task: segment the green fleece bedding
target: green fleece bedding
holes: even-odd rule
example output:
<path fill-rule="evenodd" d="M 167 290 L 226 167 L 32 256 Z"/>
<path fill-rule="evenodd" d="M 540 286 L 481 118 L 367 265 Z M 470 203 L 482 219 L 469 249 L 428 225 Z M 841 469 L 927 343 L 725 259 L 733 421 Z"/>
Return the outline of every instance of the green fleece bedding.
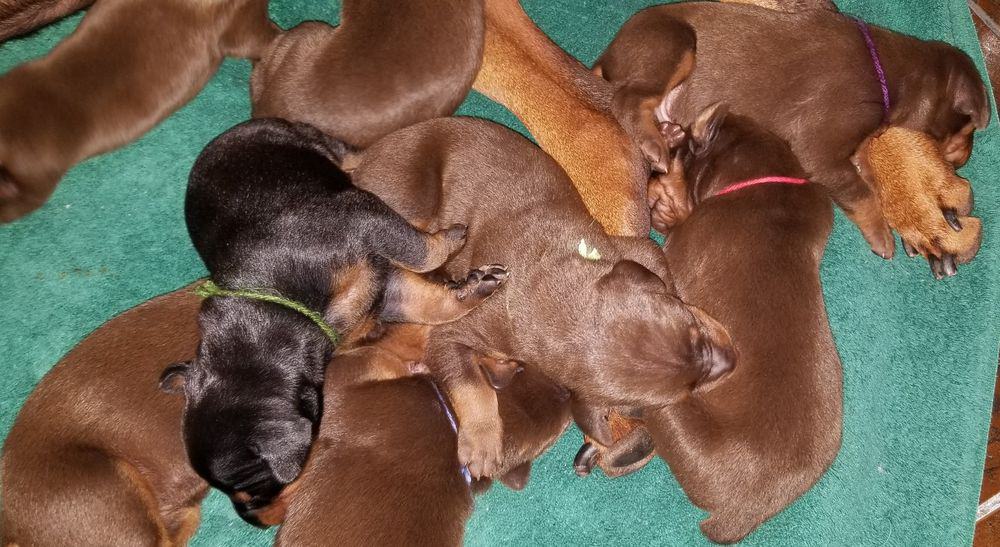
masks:
<path fill-rule="evenodd" d="M 995 122 L 977 136 L 975 154 L 962 174 L 974 182 L 977 215 L 984 219 L 984 243 L 977 259 L 954 278 L 935 283 L 924 261 L 898 257 L 889 263 L 873 256 L 858 233 L 840 214 L 821 271 L 831 324 L 844 365 L 845 403 L 843 450 L 826 476 L 797 503 L 749 536 L 747 545 L 957 545 L 971 542 L 997 360 L 1000 247 L 998 240 L 1000 130 Z M 108 318 L 149 298 L 184 285 L 206 273 L 188 241 L 181 209 L 188 171 L 198 152 L 212 137 L 249 116 L 249 62 L 228 61 L 198 98 L 130 147 L 86 162 L 69 172 L 48 204 L 30 217 L 0 229 L 0 372 L 0 431 L 6 432 L 33 386 L 65 352 Z M 480 498 L 466 536 L 468 544 L 551 544 L 686 545 L 706 543 L 697 526 L 704 514 L 689 503 L 660 459 L 634 475 L 612 481 L 599 475 L 579 480 L 570 465 L 581 435 L 573 429 L 537 463 L 529 487 L 518 494 L 499 486 Z M 555 41 L 586 63 L 592 62 L 630 14 L 650 3 L 639 0 L 529 0 L 525 8 Z M 957 44 L 982 62 L 966 0 L 842 0 L 842 8 L 883 26 L 925 38 L 938 38 Z M 196 545 L 265 545 L 274 533 L 255 530 L 239 520 L 224 497 L 215 492 L 206 503 Z M 27 37 L 0 45 L 0 72 L 45 53 L 80 22 L 77 16 Z M 323 0 L 272 0 L 272 14 L 283 28 L 307 19 L 337 20 L 339 5 Z M 460 112 L 485 117 L 520 128 L 509 112 L 474 94 Z"/>

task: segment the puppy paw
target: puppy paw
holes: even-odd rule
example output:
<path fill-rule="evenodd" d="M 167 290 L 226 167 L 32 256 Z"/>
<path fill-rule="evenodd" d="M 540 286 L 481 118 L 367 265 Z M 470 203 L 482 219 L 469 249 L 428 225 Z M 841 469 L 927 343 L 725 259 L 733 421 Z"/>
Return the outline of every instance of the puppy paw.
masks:
<path fill-rule="evenodd" d="M 654 229 L 665 234 L 672 228 L 682 223 L 691 214 L 693 207 L 687 193 L 686 183 L 679 173 L 672 172 L 668 174 L 653 174 L 647 186 L 647 199 L 651 217 L 651 224 Z"/>
<path fill-rule="evenodd" d="M 506 266 L 497 264 L 490 264 L 471 270 L 464 280 L 450 283 L 449 287 L 454 291 L 456 297 L 460 302 L 484 300 L 490 296 L 503 285 L 509 276 Z"/>
<path fill-rule="evenodd" d="M 466 466 L 473 477 L 480 478 L 492 476 L 499 467 L 502 450 L 502 436 L 499 428 L 476 427 L 463 427 L 459 428 L 458 441 L 458 457 L 460 464 Z"/>
<path fill-rule="evenodd" d="M 645 136 L 640 140 L 639 147 L 644 157 L 649 163 L 652 171 L 658 173 L 666 173 L 669 168 L 669 160 L 670 156 L 668 147 L 666 141 L 658 134 Z"/>
<path fill-rule="evenodd" d="M 885 220 L 901 237 L 904 250 L 908 256 L 922 255 L 928 260 L 932 273 L 937 280 L 957 274 L 957 265 L 969 262 L 978 252 L 982 236 L 982 225 L 980 219 L 969 216 L 973 206 L 973 195 L 970 183 L 956 174 L 951 164 L 946 161 L 935 141 L 925 134 L 898 128 L 891 128 L 882 135 L 871 140 L 867 159 Z"/>

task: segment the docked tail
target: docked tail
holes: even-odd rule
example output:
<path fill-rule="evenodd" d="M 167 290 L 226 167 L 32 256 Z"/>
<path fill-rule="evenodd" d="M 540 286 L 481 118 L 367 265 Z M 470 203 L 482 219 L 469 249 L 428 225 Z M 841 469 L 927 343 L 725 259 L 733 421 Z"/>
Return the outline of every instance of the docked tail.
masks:
<path fill-rule="evenodd" d="M 96 0 L 0 0 L 0 42 L 28 33 L 59 20 L 91 5 Z"/>

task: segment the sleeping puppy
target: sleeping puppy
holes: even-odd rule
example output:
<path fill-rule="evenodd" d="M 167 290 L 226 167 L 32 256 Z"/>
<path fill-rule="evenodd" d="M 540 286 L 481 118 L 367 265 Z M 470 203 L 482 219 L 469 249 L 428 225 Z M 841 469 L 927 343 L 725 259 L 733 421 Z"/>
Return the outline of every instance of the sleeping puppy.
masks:
<path fill-rule="evenodd" d="M 627 405 L 641 408 L 662 406 L 723 377 L 734 366 L 735 356 L 727 333 L 714 319 L 674 297 L 663 252 L 649 239 L 607 236 L 593 220 L 565 174 L 551 158 L 512 130 L 482 120 L 455 118 L 429 121 L 395 132 L 367 150 L 353 180 L 361 187 L 374 192 L 408 219 L 445 225 L 458 222 L 469 225 L 469 242 L 443 269 L 453 277 L 488 256 L 509 265 L 512 273 L 502 296 L 487 301 L 472 314 L 433 330 L 427 353 L 427 366 L 436 371 L 461 423 L 458 438 L 458 461 L 468 465 L 473 476 L 492 475 L 500 465 L 502 430 L 498 423 L 496 389 L 509 383 L 516 367 L 484 377 L 472 356 L 481 354 L 499 361 L 520 363 L 534 367 L 573 394 L 574 418 L 591 435 L 610 444 L 603 422 L 585 412 L 594 405 Z"/>
<path fill-rule="evenodd" d="M 461 545 L 465 524 L 473 510 L 473 494 L 489 487 L 489 481 L 466 481 L 456 455 L 456 437 L 448 402 L 428 377 L 416 377 L 384 382 L 358 382 L 358 371 L 413 369 L 406 361 L 423 356 L 423 347 L 397 349 L 400 340 L 426 341 L 427 327 L 401 325 L 393 328 L 375 345 L 338 356 L 328 370 L 325 405 L 332 418 L 323 420 L 316 446 L 287 504 L 287 518 L 284 509 L 268 511 L 276 521 L 285 518 L 276 540 L 276 545 L 316 546 L 327 545 L 400 545 L 417 542 L 428 545 Z M 498 393 L 499 406 L 505 429 L 503 460 L 496 473 L 506 485 L 519 490 L 527 484 L 532 460 L 553 444 L 569 422 L 568 394 L 534 370 L 526 369 L 509 387 Z M 487 367 L 504 365 L 484 358 L 480 363 Z M 419 338 L 408 331 L 420 332 Z"/>
<path fill-rule="evenodd" d="M 17 67 L 0 78 L 0 222 L 10 222 L 40 207 L 48 198 L 65 172 L 77 163 L 135 140 L 192 98 L 205 85 L 226 56 L 257 58 L 279 31 L 267 17 L 267 0 L 158 0 L 154 3 L 132 0 L 102 0 L 89 11 L 77 29 L 46 56 Z"/>
<path fill-rule="evenodd" d="M 342 9 L 341 24 L 335 28 L 321 22 L 306 22 L 282 34 L 253 71 L 251 85 L 254 117 L 278 117 L 312 124 L 328 134 L 357 148 L 366 148 L 383 135 L 420 121 L 451 114 L 465 98 L 482 61 L 483 33 L 483 0 L 407 0 L 388 3 L 378 0 L 344 0 Z"/>
<path fill-rule="evenodd" d="M 507 278 L 503 266 L 489 265 L 462 274 L 462 282 L 447 286 L 430 282 L 415 273 L 433 271 L 464 244 L 466 228 L 456 224 L 431 234 L 418 231 L 375 196 L 353 186 L 349 177 L 338 167 L 344 144 L 331 140 L 311 126 L 274 119 L 258 119 L 238 125 L 210 142 L 194 164 L 186 198 L 186 221 L 191 238 L 212 279 L 198 320 L 202 338 L 196 360 L 170 368 L 163 376 L 163 387 L 185 393 L 184 440 L 193 468 L 210 483 L 232 497 L 242 513 L 264 505 L 300 473 L 319 422 L 323 373 L 341 333 L 349 332 L 371 316 L 383 322 L 447 323 L 463 316 L 490 296 Z"/>
<path fill-rule="evenodd" d="M 695 205 L 690 217 L 670 233 L 665 249 L 679 297 L 717 318 L 729 330 L 740 358 L 740 368 L 708 389 L 659 408 L 648 408 L 641 414 L 651 437 L 636 434 L 628 440 L 642 448 L 649 437 L 693 503 L 710 514 L 700 527 L 708 538 L 719 543 L 735 543 L 793 502 L 822 476 L 840 449 L 842 417 L 842 371 L 826 315 L 819 276 L 820 261 L 833 224 L 832 205 L 824 188 L 804 180 L 805 172 L 786 143 L 747 118 L 726 114 L 726 107 L 714 106 L 700 115 L 691 129 L 690 144 L 679 153 Z"/>
<path fill-rule="evenodd" d="M 185 545 L 195 532 L 200 520 L 200 504 L 209 487 L 189 466 L 181 444 L 182 400 L 158 392 L 157 379 L 168 362 L 192 358 L 197 348 L 197 312 L 201 299 L 185 288 L 140 304 L 105 323 L 80 342 L 48 372 L 24 403 L 3 446 L 0 506 L 0 544 L 5 545 Z"/>
<path fill-rule="evenodd" d="M 946 43 L 923 41 L 873 26 L 868 28 L 888 85 L 890 112 L 883 120 L 883 98 L 871 55 L 856 21 L 829 10 L 817 9 L 795 13 L 783 13 L 753 6 L 707 2 L 689 2 L 648 8 L 635 14 L 624 26 L 594 66 L 597 72 L 614 79 L 637 78 L 666 80 L 672 72 L 672 59 L 649 61 L 635 53 L 647 43 L 665 51 L 665 41 L 681 54 L 690 38 L 684 33 L 664 33 L 657 29 L 684 24 L 694 30 L 698 46 L 698 62 L 677 93 L 665 93 L 656 107 L 658 122 L 689 127 L 697 114 L 715 102 L 724 102 L 786 140 L 814 180 L 825 187 L 860 228 L 875 253 L 887 259 L 894 254 L 894 241 L 873 189 L 879 181 L 863 179 L 852 161 L 864 142 L 884 125 L 901 127 L 931 135 L 943 158 L 956 167 L 964 164 L 971 152 L 973 129 L 986 127 L 990 113 L 985 86 L 973 62 L 962 52 Z M 930 217 L 924 209 L 909 211 L 907 225 L 895 226 L 899 231 L 914 230 L 928 237 L 949 229 L 947 197 L 933 193 L 926 198 L 938 203 Z M 961 250 L 944 245 L 929 245 L 926 256 L 933 261 L 975 254 L 968 249 L 978 237 L 955 237 L 966 244 Z M 883 196 L 903 206 L 909 202 L 905 193 Z M 605 70 L 614 65 L 630 65 L 628 75 Z M 978 224 L 969 222 L 965 230 L 978 231 Z"/>

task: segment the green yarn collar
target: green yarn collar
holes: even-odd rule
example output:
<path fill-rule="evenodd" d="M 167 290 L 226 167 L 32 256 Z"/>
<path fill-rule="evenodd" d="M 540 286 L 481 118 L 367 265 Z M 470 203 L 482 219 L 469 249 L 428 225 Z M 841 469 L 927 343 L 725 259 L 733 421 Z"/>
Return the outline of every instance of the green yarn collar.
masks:
<path fill-rule="evenodd" d="M 277 304 L 293 310 L 305 316 L 318 326 L 335 347 L 338 343 L 339 337 L 334 328 L 317 312 L 296 301 L 284 297 L 274 291 L 268 292 L 252 289 L 243 289 L 233 290 L 220 288 L 211 280 L 207 280 L 193 290 L 194 294 L 204 298 L 213 297 L 239 297 Z"/>

